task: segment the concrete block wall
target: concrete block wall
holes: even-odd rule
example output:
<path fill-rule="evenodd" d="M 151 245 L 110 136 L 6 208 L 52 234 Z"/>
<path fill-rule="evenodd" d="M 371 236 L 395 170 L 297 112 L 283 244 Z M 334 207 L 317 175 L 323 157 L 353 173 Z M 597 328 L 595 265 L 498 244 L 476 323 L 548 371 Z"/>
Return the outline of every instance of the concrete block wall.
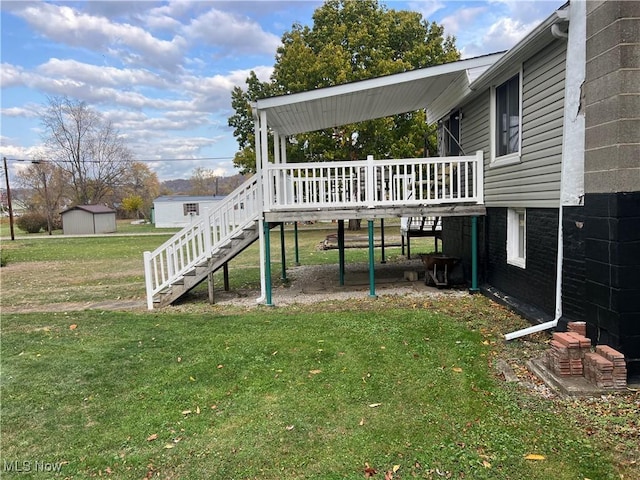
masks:
<path fill-rule="evenodd" d="M 630 375 L 640 375 L 640 31 L 640 1 L 610 1 L 587 1 L 586 75 L 583 92 L 585 113 L 585 193 L 584 202 L 585 276 L 585 309 L 588 335 L 621 351 L 625 355 Z"/>

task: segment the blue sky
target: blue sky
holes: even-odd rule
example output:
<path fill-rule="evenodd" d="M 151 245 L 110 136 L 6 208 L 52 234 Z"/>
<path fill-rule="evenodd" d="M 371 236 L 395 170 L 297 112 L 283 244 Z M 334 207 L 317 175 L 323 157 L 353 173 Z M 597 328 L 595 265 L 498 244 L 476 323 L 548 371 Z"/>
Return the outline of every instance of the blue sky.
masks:
<path fill-rule="evenodd" d="M 0 155 L 12 159 L 31 159 L 37 157 L 41 141 L 39 114 L 47 96 L 63 95 L 82 100 L 103 113 L 125 137 L 137 160 L 144 161 L 164 180 L 189 177 L 194 168 L 202 167 L 214 170 L 220 175 L 235 175 L 232 159 L 238 147 L 226 120 L 232 113 L 230 98 L 233 86 L 242 85 L 252 69 L 265 81 L 270 77 L 281 35 L 295 23 L 312 26 L 312 12 L 323 3 L 319 1 L 79 1 L 75 2 L 9 1 L 1 2 L 1 84 Z M 535 1 L 515 0 L 463 1 L 418 0 L 414 1 L 380 1 L 389 8 L 418 11 L 427 19 L 444 25 L 446 33 L 457 36 L 456 44 L 466 58 L 507 49 L 565 2 L 550 0 Z M 12 173 L 26 163 L 10 162 Z M 187 159 L 179 161 L 161 161 L 164 159 Z"/>

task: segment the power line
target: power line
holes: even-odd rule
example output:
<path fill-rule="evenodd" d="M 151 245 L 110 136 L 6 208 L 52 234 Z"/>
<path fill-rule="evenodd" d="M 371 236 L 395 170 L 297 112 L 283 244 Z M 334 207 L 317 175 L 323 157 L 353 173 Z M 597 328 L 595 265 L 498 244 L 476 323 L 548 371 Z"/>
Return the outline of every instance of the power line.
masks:
<path fill-rule="evenodd" d="M 134 162 L 148 163 L 159 162 L 183 162 L 192 161 L 215 160 L 232 160 L 235 158 L 232 156 L 226 156 L 224 157 L 208 157 L 186 158 L 173 158 L 151 159 L 133 159 Z M 49 163 L 53 162 L 52 160 L 42 159 L 29 159 L 11 158 L 7 158 L 7 161 L 22 162 L 27 162 L 36 164 L 41 163 Z M 85 160 L 80 163 L 100 163 L 100 161 L 96 160 Z"/>

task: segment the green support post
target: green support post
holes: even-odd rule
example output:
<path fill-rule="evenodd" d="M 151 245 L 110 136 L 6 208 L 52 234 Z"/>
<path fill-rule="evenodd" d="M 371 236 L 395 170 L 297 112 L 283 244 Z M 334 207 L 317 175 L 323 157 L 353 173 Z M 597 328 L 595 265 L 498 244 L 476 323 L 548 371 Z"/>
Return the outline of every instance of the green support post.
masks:
<path fill-rule="evenodd" d="M 299 254 L 298 231 L 298 221 L 294 222 L 294 235 L 295 265 L 300 267 Z"/>
<path fill-rule="evenodd" d="M 472 283 L 470 293 L 476 293 L 479 291 L 478 284 L 478 227 L 478 216 L 471 216 L 471 238 L 472 246 L 471 244 L 472 256 L 471 260 L 472 274 Z"/>
<path fill-rule="evenodd" d="M 284 228 L 285 226 L 283 221 L 280 227 L 280 232 L 281 254 L 281 268 L 282 266 L 281 280 L 285 282 L 287 281 L 286 266 L 286 262 L 285 239 L 285 233 Z"/>
<path fill-rule="evenodd" d="M 264 233 L 265 255 L 265 298 L 265 305 L 269 306 L 273 306 L 272 299 L 271 269 L 270 244 L 270 226 L 269 222 L 264 222 Z"/>
<path fill-rule="evenodd" d="M 386 264 L 385 251 L 385 240 L 384 223 L 384 219 L 380 219 L 380 223 L 381 243 L 381 264 Z"/>
<path fill-rule="evenodd" d="M 374 220 L 369 220 L 368 223 L 369 252 L 369 269 L 370 297 L 376 297 L 375 290 L 375 265 L 374 224 Z"/>
<path fill-rule="evenodd" d="M 339 260 L 339 285 L 344 287 L 345 277 L 345 254 L 344 249 L 345 245 L 344 240 L 344 220 L 338 220 L 338 238 Z"/>

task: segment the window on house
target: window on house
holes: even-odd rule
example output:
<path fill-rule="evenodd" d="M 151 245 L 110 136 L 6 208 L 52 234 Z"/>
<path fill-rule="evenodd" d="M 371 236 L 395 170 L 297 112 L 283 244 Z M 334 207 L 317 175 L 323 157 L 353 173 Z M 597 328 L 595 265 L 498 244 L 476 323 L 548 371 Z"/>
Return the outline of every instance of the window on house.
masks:
<path fill-rule="evenodd" d="M 519 153 L 521 140 L 521 109 L 520 86 L 520 74 L 517 74 L 499 86 L 495 88 L 495 98 L 494 105 L 495 117 L 494 156 L 496 158 Z"/>
<path fill-rule="evenodd" d="M 507 263 L 524 268 L 526 265 L 526 209 L 508 209 L 507 216 Z"/>
<path fill-rule="evenodd" d="M 190 215 L 198 215 L 199 213 L 199 204 L 197 203 L 184 203 L 183 206 L 184 216 Z"/>

